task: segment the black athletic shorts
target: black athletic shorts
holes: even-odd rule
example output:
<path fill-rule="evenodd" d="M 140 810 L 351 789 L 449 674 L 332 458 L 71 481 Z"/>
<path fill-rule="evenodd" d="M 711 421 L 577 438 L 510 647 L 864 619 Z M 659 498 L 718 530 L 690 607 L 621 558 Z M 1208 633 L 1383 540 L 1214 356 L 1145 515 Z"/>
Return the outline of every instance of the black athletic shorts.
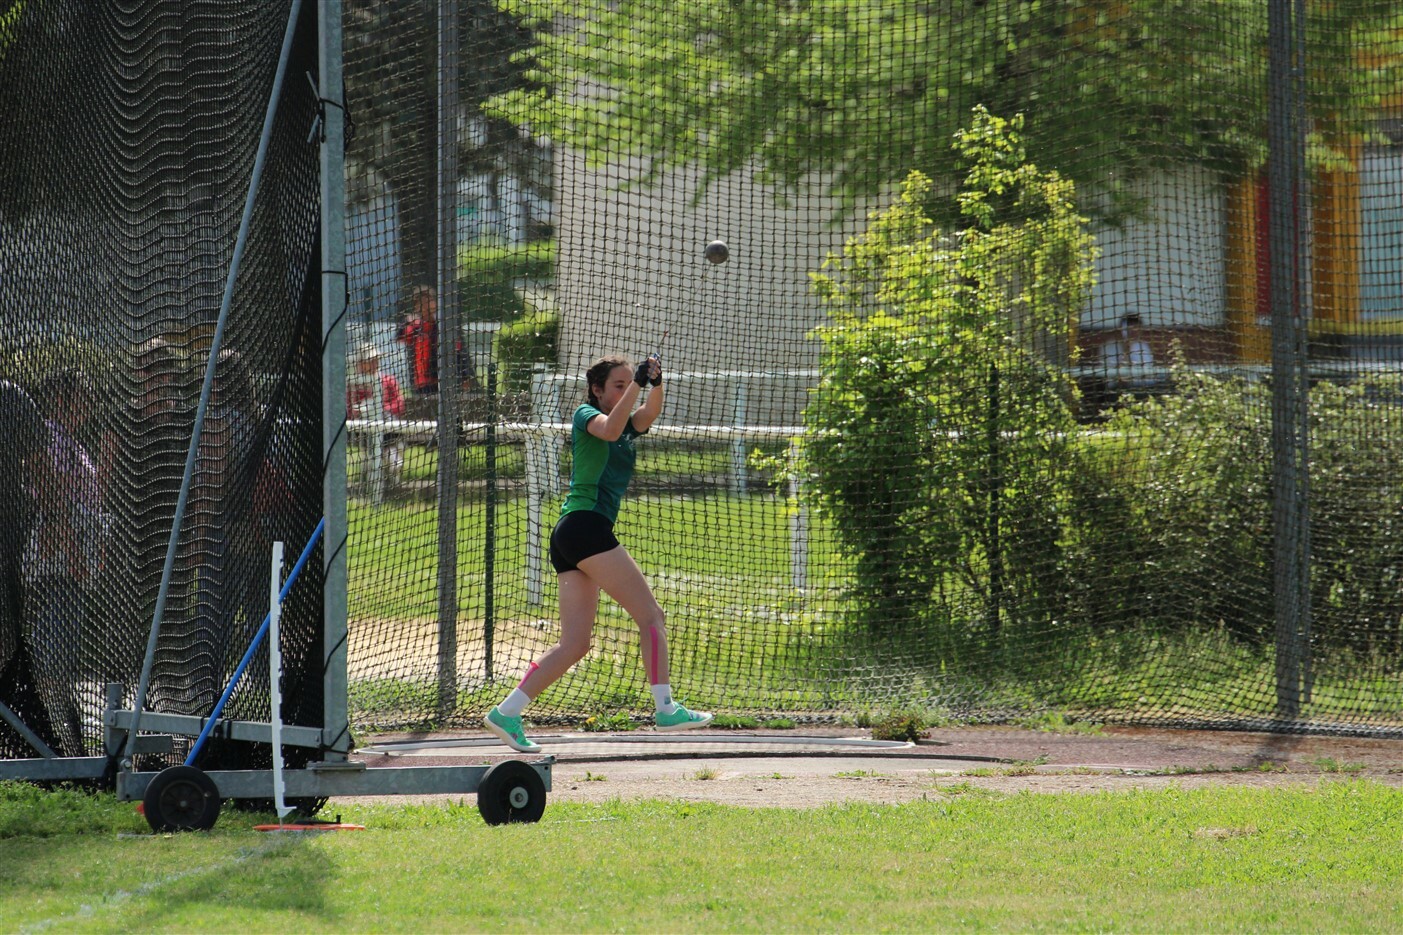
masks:
<path fill-rule="evenodd" d="M 550 559 L 557 573 L 578 570 L 578 561 L 609 551 L 620 545 L 613 532 L 613 524 L 605 515 L 589 510 L 576 510 L 562 516 L 552 531 L 550 542 Z"/>

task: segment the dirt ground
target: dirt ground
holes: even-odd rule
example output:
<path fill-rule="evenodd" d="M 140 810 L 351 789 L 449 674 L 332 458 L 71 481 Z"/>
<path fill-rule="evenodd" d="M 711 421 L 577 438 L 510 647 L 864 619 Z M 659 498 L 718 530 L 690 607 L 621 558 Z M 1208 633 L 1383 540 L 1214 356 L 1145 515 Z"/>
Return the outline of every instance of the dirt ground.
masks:
<path fill-rule="evenodd" d="M 684 734 L 532 734 L 542 745 L 541 755 L 517 755 L 486 734 L 382 735 L 367 739 L 356 757 L 371 767 L 483 763 L 554 756 L 549 802 L 591 802 L 652 798 L 752 806 L 811 807 L 844 802 L 898 803 L 974 788 L 997 792 L 1087 792 L 1145 787 L 1224 785 L 1276 786 L 1363 777 L 1403 788 L 1403 740 L 1112 727 L 1088 734 L 1054 733 L 1003 727 L 960 727 L 935 730 L 918 744 L 905 747 L 872 746 L 867 732 L 849 728 L 805 728 L 793 731 L 707 731 Z"/>

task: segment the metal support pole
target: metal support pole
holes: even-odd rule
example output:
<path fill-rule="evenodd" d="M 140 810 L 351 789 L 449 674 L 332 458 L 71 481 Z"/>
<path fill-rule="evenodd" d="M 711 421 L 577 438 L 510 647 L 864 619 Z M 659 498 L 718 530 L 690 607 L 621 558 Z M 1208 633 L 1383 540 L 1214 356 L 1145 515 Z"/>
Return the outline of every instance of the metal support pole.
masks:
<path fill-rule="evenodd" d="M 1303 106 L 1305 50 L 1300 38 L 1304 30 L 1304 4 L 1298 0 L 1269 0 L 1269 164 L 1269 244 L 1272 368 L 1273 525 L 1274 539 L 1273 569 L 1278 719 L 1290 721 L 1299 718 L 1310 621 L 1310 563 L 1308 453 L 1308 353 L 1303 281 L 1301 213 L 1305 206 L 1304 142 L 1306 130 Z"/>
<path fill-rule="evenodd" d="M 457 250 L 456 209 L 458 176 L 457 137 L 458 32 L 456 0 L 438 0 L 437 102 L 438 106 L 437 209 L 438 265 L 437 269 L 438 323 L 438 453 L 437 478 L 438 500 L 438 717 L 444 721 L 457 709 L 457 597 L 458 411 L 459 380 L 457 347 L 462 334 L 457 284 Z"/>
<path fill-rule="evenodd" d="M 346 454 L 346 352 L 345 315 L 348 308 L 345 241 L 344 109 L 342 63 L 342 0 L 320 0 L 318 7 L 320 95 L 329 101 L 324 108 L 320 163 L 322 227 L 321 237 L 323 498 L 325 523 L 323 549 L 323 759 L 328 762 L 348 760 L 351 744 L 348 713 L 347 663 L 348 609 L 347 541 L 348 537 Z"/>

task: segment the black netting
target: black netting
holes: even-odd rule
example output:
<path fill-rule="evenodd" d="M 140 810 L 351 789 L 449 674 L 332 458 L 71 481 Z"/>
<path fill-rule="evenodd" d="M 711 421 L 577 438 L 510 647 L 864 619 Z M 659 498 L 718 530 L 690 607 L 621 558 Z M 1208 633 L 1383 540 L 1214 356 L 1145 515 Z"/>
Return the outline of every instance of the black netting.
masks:
<path fill-rule="evenodd" d="M 673 685 L 686 702 L 721 711 L 831 718 L 901 708 L 972 719 L 1046 713 L 1132 722 L 1397 731 L 1403 587 L 1398 571 L 1403 305 L 1403 17 L 1391 2 L 846 2 L 345 0 L 349 703 L 357 727 L 471 725 L 561 638 L 558 585 L 546 547 L 573 470 L 569 419 L 585 396 L 583 372 L 601 354 L 662 355 L 666 406 L 645 438 L 616 529 L 666 612 Z M 159 530 L 231 241 L 280 28 L 275 8 L 28 4 L 1 38 L 5 124 L 1 261 L 10 378 L 33 395 L 50 371 L 86 360 L 100 389 L 87 448 L 104 474 L 119 580 L 41 587 L 6 578 L 27 621 L 44 593 L 78 590 L 97 607 L 79 628 L 78 733 L 103 679 L 131 680 L 146 629 Z M 316 346 L 309 46 L 301 46 L 230 330 L 257 399 L 250 455 L 209 469 L 183 537 L 154 697 L 171 710 L 200 710 L 265 598 L 260 548 L 271 534 L 302 542 L 318 513 Z M 647 711 L 652 701 L 636 623 L 605 597 L 587 656 L 528 709 L 537 718 Z M 6 702 L 28 722 L 46 718 L 42 643 L 8 626 Z M 165 422 L 124 409 L 137 390 L 132 354 L 156 336 L 179 401 Z M 317 608 L 308 604 L 304 686 L 291 692 L 306 724 L 319 708 Z M 255 681 L 234 702 L 239 716 L 261 717 L 268 692 Z"/>
<path fill-rule="evenodd" d="M 703 708 L 829 716 L 908 706 L 963 717 L 1006 717 L 1050 710 L 1123 721 L 1397 729 L 1402 593 L 1397 572 L 1398 338 L 1403 311 L 1403 151 L 1398 146 L 1403 19 L 1391 3 L 909 2 L 477 2 L 446 23 L 436 3 L 347 4 L 345 70 L 357 135 L 349 151 L 352 327 L 406 392 L 402 419 L 367 409 L 354 425 L 350 617 L 353 712 L 361 724 L 472 723 L 560 637 L 556 581 L 544 552 L 571 471 L 568 419 L 584 395 L 582 372 L 597 355 L 660 352 L 667 370 L 663 416 L 644 440 L 617 529 L 666 610 L 675 689 Z M 533 704 L 529 717 L 647 710 L 649 699 L 635 624 L 606 597 L 588 656 Z M 461 333 L 477 370 L 446 405 L 459 430 L 452 508 L 443 509 L 439 394 L 417 393 L 397 330 L 419 285 L 456 291 L 438 324 Z M 455 599 L 441 604 L 443 568 L 456 570 Z M 724 264 L 703 257 L 710 240 L 730 245 Z"/>
<path fill-rule="evenodd" d="M 0 291 L 7 460 L 4 465 L 6 605 L 0 637 L 6 667 L 0 698 L 37 735 L 62 755 L 100 753 L 105 684 L 122 683 L 128 707 L 134 700 L 211 344 L 291 3 L 211 2 L 177 4 L 49 2 L 17 5 L 0 31 Z M 321 394 L 317 144 L 309 135 L 318 105 L 306 77 L 317 69 L 315 5 L 305 5 L 219 358 L 153 667 L 148 708 L 169 713 L 207 715 L 268 609 L 269 543 L 285 538 L 294 557 L 321 516 Z M 321 723 L 321 572 L 314 560 L 285 612 L 289 722 Z M 267 656 L 232 700 L 231 712 L 268 718 Z M 13 728 L 0 724 L 0 754 L 34 755 Z M 246 749 L 231 762 L 251 762 Z"/>

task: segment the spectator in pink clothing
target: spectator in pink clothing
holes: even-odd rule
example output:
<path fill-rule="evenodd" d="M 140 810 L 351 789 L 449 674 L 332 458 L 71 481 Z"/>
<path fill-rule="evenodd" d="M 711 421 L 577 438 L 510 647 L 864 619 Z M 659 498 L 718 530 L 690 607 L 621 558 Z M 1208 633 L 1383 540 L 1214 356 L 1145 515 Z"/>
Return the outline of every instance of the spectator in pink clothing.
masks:
<path fill-rule="evenodd" d="M 363 343 L 357 350 L 354 360 L 354 370 L 347 382 L 347 417 L 352 419 L 371 418 L 403 418 L 405 411 L 404 398 L 398 382 L 393 375 L 379 372 L 380 353 L 371 343 Z M 373 400 L 377 383 L 380 397 L 379 413 L 375 413 Z"/>
<path fill-rule="evenodd" d="M 347 380 L 347 418 L 362 420 L 367 424 L 357 433 L 364 458 L 373 459 L 377 441 L 380 447 L 382 467 L 386 481 L 392 486 L 398 479 L 403 470 L 403 450 L 398 433 L 385 430 L 384 420 L 401 419 L 405 416 L 405 401 L 398 382 L 393 375 L 379 371 L 380 354 L 375 346 L 367 342 L 358 347 L 353 359 L 353 370 Z M 373 464 L 372 460 L 365 460 L 363 464 Z"/>

